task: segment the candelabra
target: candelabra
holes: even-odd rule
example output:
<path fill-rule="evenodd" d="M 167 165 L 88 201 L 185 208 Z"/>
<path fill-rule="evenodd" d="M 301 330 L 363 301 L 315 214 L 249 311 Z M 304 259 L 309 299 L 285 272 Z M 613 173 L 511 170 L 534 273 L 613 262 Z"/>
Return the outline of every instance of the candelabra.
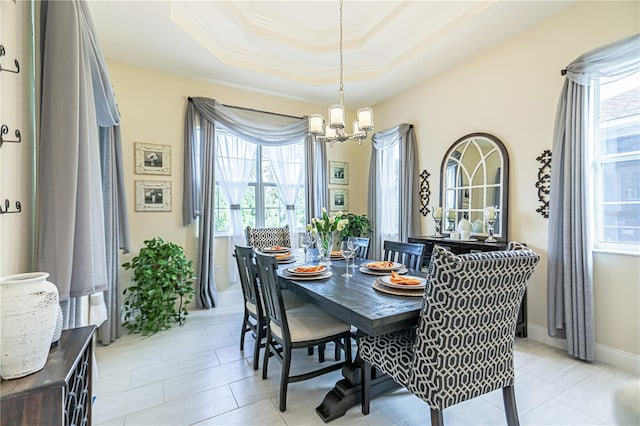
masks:
<path fill-rule="evenodd" d="M 485 242 L 489 243 L 493 243 L 498 241 L 494 238 L 494 229 L 495 219 L 488 219 L 486 220 L 488 227 L 488 236 L 485 241 Z"/>
<path fill-rule="evenodd" d="M 437 238 L 442 238 L 441 229 L 441 218 L 438 218 L 434 217 L 435 230 L 435 234 L 434 237 Z"/>

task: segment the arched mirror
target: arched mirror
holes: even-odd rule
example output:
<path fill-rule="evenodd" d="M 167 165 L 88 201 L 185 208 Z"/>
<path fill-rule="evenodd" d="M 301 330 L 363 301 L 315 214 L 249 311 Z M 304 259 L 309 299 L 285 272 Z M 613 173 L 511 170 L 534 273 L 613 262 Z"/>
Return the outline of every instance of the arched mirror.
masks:
<path fill-rule="evenodd" d="M 508 174 L 509 166 L 508 155 L 502 142 L 494 136 L 484 133 L 473 133 L 458 139 L 449 149 L 443 159 L 441 169 L 441 180 L 440 203 L 444 211 L 444 222 L 445 230 L 450 230 L 449 225 L 457 224 L 460 219 L 465 218 L 471 223 L 471 236 L 478 239 L 485 239 L 488 235 L 487 224 L 485 218 L 485 207 L 495 207 L 496 216 L 494 226 L 494 237 L 499 241 L 507 241 L 508 219 Z"/>

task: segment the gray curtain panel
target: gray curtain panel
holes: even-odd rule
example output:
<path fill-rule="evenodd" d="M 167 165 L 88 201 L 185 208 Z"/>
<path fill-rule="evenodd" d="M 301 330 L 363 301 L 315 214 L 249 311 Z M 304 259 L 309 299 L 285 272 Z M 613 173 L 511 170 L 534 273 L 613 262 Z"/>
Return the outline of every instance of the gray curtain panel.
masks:
<path fill-rule="evenodd" d="M 569 354 L 584 360 L 594 360 L 594 328 L 591 235 L 590 224 L 592 220 L 588 194 L 592 193 L 588 177 L 589 165 L 587 161 L 589 147 L 588 136 L 592 124 L 589 112 L 594 100 L 590 94 L 592 85 L 622 78 L 640 70 L 640 35 L 636 35 L 606 46 L 598 48 L 579 57 L 567 67 L 566 77 L 558 105 L 553 140 L 552 175 L 550 191 L 548 242 L 548 334 L 553 337 L 566 338 Z"/>
<path fill-rule="evenodd" d="M 80 326 L 75 321 L 83 315 L 75 309 L 79 304 L 76 298 L 102 291 L 106 292 L 109 319 L 100 335 L 106 344 L 117 337 L 119 324 L 119 248 L 129 249 L 128 227 L 119 128 L 120 119 L 105 62 L 98 44 L 87 4 L 76 0 L 63 2 L 41 2 L 41 73 L 39 158 L 37 163 L 38 175 L 38 239 L 37 264 L 39 269 L 49 272 L 51 281 L 57 284 L 65 313 L 65 327 Z"/>
<path fill-rule="evenodd" d="M 306 194 L 306 217 L 307 223 L 311 223 L 312 217 L 320 217 L 322 206 L 328 209 L 327 156 L 326 143 L 318 140 L 312 136 L 308 136 L 306 142 L 306 148 L 305 153 L 306 159 L 306 167 L 305 184 L 307 189 Z"/>
<path fill-rule="evenodd" d="M 214 99 L 201 97 L 188 98 L 185 125 L 183 211 L 183 222 L 185 226 L 191 224 L 197 216 L 201 216 L 198 281 L 199 305 L 205 308 L 213 308 L 216 304 L 216 289 L 213 265 L 215 227 L 213 221 L 213 198 L 215 186 L 215 126 L 221 126 L 235 135 L 249 142 L 266 146 L 286 145 L 307 140 L 307 148 L 311 143 L 308 139 L 308 123 L 306 118 L 294 119 L 287 117 L 280 117 L 255 111 L 247 111 L 224 106 Z M 311 154 L 307 152 L 307 166 L 309 163 L 309 155 L 315 155 L 316 160 L 323 155 L 321 149 Z M 316 174 L 320 167 L 313 163 L 313 169 L 307 174 Z M 307 184 L 312 188 L 317 186 L 317 182 L 307 180 Z M 199 124 L 201 138 L 196 138 L 196 128 Z M 326 179 L 325 167 L 321 167 Z"/>
<path fill-rule="evenodd" d="M 417 141 L 413 124 L 403 123 L 399 125 L 372 135 L 372 150 L 370 164 L 368 214 L 373 231 L 373 235 L 370 244 L 370 253 L 373 258 L 382 258 L 383 238 L 377 224 L 381 223 L 381 215 L 380 200 L 377 194 L 380 187 L 379 174 L 377 167 L 380 151 L 391 147 L 399 142 L 399 184 L 398 188 L 399 194 L 399 226 L 398 233 L 400 241 L 407 241 L 408 237 L 414 235 L 419 231 L 420 219 L 414 211 L 418 202 L 418 180 L 417 171 L 418 167 L 417 148 Z"/>

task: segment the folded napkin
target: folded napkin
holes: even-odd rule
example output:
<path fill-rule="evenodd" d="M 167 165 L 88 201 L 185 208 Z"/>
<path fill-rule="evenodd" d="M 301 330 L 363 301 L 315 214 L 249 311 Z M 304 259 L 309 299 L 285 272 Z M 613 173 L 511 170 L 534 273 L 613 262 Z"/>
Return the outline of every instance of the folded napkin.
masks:
<path fill-rule="evenodd" d="M 370 268 L 389 268 L 394 266 L 394 262 L 390 261 L 381 261 L 379 262 L 375 262 L 367 263 L 366 266 Z"/>
<path fill-rule="evenodd" d="M 324 270 L 325 268 L 324 266 L 320 265 L 316 266 L 300 267 L 295 268 L 295 271 L 298 272 L 305 272 L 303 273 L 312 272 L 319 272 Z"/>
<path fill-rule="evenodd" d="M 401 276 L 394 271 L 393 271 L 389 280 L 391 283 L 403 285 L 418 285 L 422 284 L 422 280 L 416 278 L 406 277 Z"/>

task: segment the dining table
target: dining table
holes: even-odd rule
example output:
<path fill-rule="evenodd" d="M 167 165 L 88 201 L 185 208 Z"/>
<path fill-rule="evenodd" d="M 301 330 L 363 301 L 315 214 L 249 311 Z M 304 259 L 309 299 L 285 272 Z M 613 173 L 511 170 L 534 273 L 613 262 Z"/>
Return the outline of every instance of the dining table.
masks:
<path fill-rule="evenodd" d="M 389 293 L 374 289 L 374 282 L 383 275 L 371 271 L 363 265 L 374 260 L 355 259 L 356 267 L 348 267 L 352 276 L 347 278 L 342 276 L 346 272 L 347 261 L 339 259 L 333 259 L 327 269 L 333 273 L 330 277 L 318 280 L 297 278 L 287 274 L 287 270 L 292 267 L 292 263 L 280 264 L 278 273 L 281 286 L 307 299 L 328 313 L 343 321 L 352 325 L 355 329 L 354 337 L 364 334 L 376 336 L 415 326 L 418 321 L 423 298 L 414 293 L 410 296 Z M 346 361 L 342 369 L 343 378 L 330 390 L 316 409 L 317 414 L 326 422 L 342 417 L 347 410 L 361 402 L 361 361 L 357 354 L 355 359 Z M 390 377 L 373 372 L 370 391 L 372 398 L 398 386 Z M 294 265 L 319 263 L 312 254 L 312 262 L 300 251 L 294 250 L 295 260 Z M 416 270 L 404 271 L 407 276 L 425 277 L 426 273 Z"/>

